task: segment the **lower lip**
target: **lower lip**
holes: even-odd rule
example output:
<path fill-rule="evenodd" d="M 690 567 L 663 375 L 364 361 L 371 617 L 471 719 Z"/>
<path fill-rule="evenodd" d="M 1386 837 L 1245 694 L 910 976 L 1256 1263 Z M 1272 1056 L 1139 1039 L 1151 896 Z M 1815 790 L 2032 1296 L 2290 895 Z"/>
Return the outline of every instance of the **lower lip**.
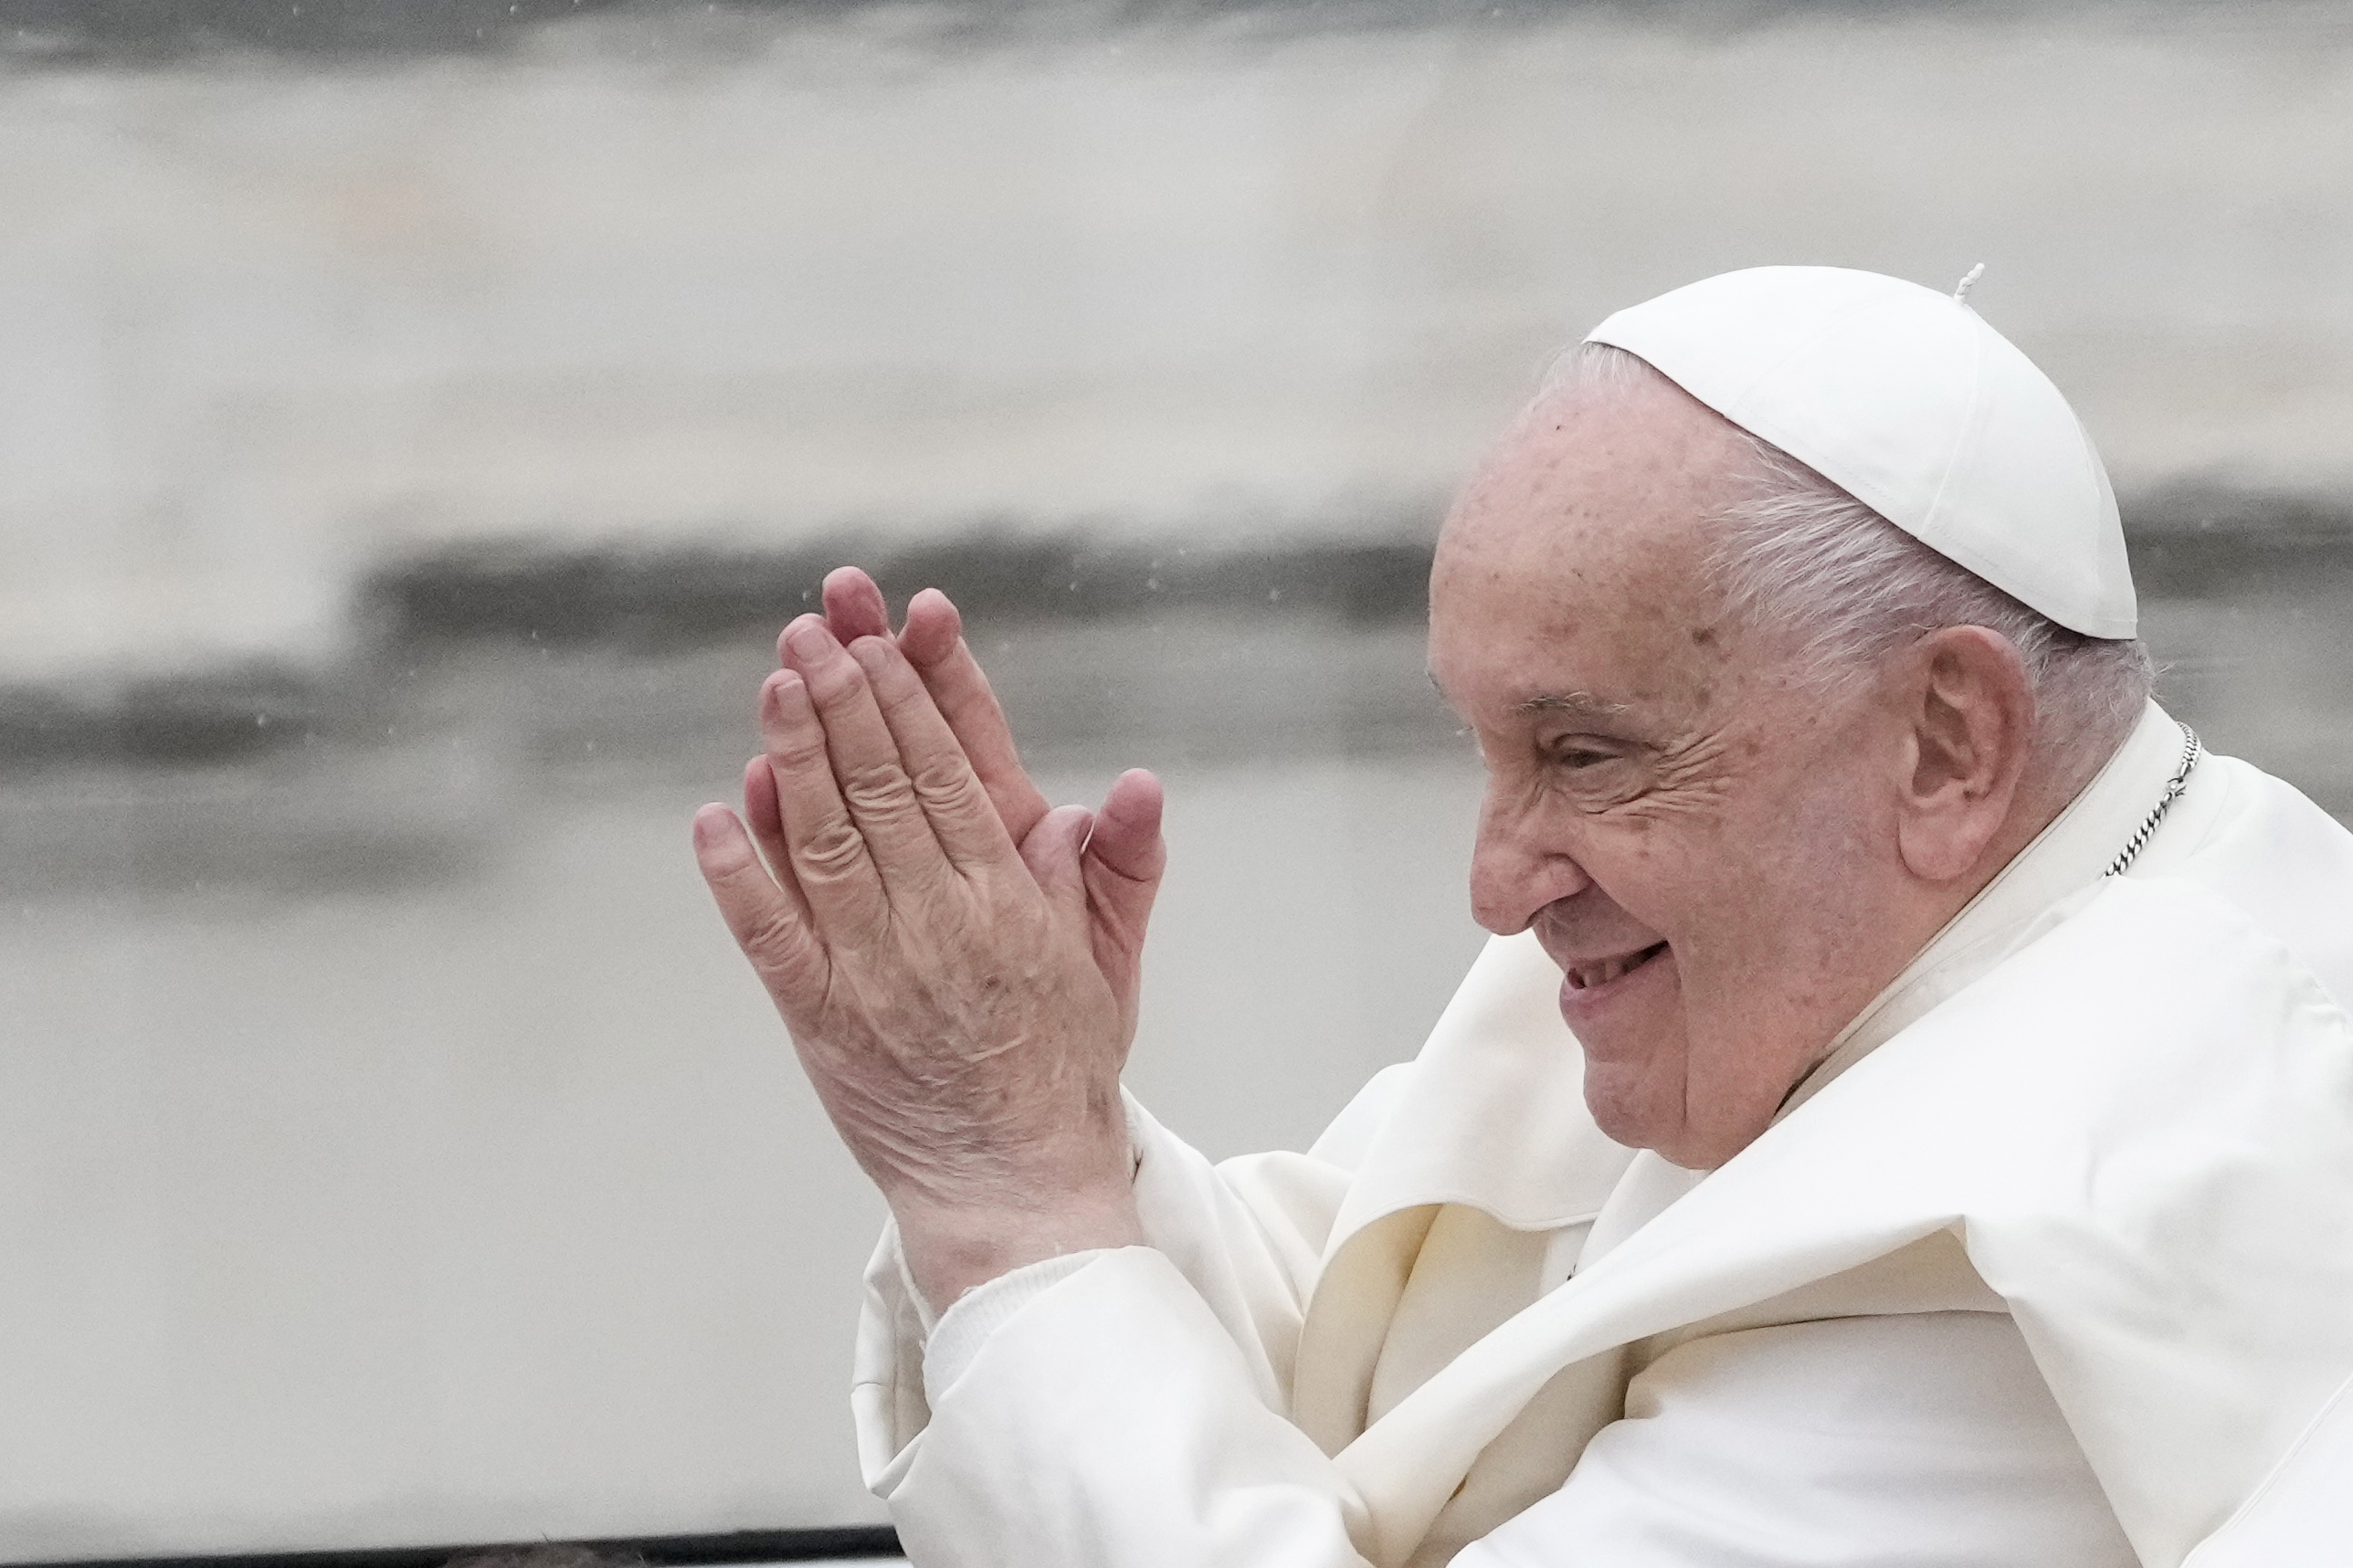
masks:
<path fill-rule="evenodd" d="M 1559 1008 L 1566 1022 L 1585 1040 L 1585 1026 L 1596 1024 L 1620 1008 L 1646 988 L 1671 981 L 1672 948 L 1662 948 L 1656 954 L 1632 969 L 1598 985 L 1579 988 L 1565 976 L 1559 994 Z"/>

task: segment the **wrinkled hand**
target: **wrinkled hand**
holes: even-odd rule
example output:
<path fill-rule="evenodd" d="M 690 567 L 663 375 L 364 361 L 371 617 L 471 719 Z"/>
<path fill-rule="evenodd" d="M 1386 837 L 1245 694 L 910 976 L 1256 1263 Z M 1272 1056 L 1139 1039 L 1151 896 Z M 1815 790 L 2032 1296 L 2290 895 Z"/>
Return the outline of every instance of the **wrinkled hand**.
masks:
<path fill-rule="evenodd" d="M 960 616 L 944 593 L 928 588 L 913 597 L 898 640 L 970 762 L 1015 844 L 1022 844 L 1050 813 L 1049 803 L 1022 767 L 1015 740 L 985 673 L 963 637 Z M 1122 1003 L 1125 1038 L 1132 1040 L 1135 1026 L 1145 926 L 1166 857 L 1160 832 L 1162 803 L 1158 782 L 1139 769 L 1116 780 L 1083 840 L 1082 868 L 1095 921 L 1093 941 L 1099 964 Z M 872 578 L 853 566 L 829 573 L 823 585 L 824 619 L 839 641 L 890 635 L 886 604 Z M 787 644 L 799 621 L 779 637 L 779 663 L 795 667 Z"/>
<path fill-rule="evenodd" d="M 785 666 L 761 689 L 764 753 L 746 772 L 748 834 L 726 808 L 708 805 L 696 817 L 697 857 L 728 924 L 779 1007 L 818 1092 L 851 1150 L 891 1202 L 917 1286 L 938 1306 L 999 1272 L 1059 1252 L 1138 1240 L 1117 1079 L 1134 1030 L 1135 962 L 1160 868 L 1158 785 L 1145 773 L 1124 775 L 1100 815 L 1075 806 L 1049 811 L 1019 768 L 995 704 L 941 597 L 951 647 L 940 647 L 941 615 L 913 613 L 900 641 L 858 628 L 847 647 L 815 616 L 797 620 L 784 636 Z M 902 647 L 910 640 L 931 658 L 932 688 Z M 970 756 L 948 714 L 960 711 L 982 754 Z"/>

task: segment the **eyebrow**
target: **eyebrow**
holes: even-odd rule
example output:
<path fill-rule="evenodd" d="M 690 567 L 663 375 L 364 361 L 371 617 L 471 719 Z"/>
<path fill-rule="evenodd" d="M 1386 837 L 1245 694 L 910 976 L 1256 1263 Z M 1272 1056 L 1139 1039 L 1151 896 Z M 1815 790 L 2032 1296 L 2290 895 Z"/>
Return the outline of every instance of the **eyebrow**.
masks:
<path fill-rule="evenodd" d="M 1514 705 L 1514 711 L 1518 714 L 1561 713 L 1576 717 L 1600 719 L 1621 715 L 1630 710 L 1627 703 L 1608 701 L 1583 691 L 1540 693 Z"/>
<path fill-rule="evenodd" d="M 1523 716 L 1542 713 L 1564 713 L 1570 716 L 1599 720 L 1620 716 L 1630 710 L 1629 704 L 1606 700 L 1587 692 L 1574 691 L 1539 693 L 1514 705 L 1513 712 Z M 1451 702 L 1435 671 L 1425 667 L 1425 677 L 1441 698 Z"/>

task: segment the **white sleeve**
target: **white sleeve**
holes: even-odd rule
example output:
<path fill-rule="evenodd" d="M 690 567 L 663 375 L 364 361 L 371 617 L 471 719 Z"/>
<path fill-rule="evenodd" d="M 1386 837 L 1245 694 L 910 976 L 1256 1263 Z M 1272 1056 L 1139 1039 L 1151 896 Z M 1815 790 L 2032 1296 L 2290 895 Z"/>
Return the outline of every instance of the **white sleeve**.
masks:
<path fill-rule="evenodd" d="M 961 1376 L 998 1326 L 1013 1318 L 1027 1303 L 1104 1253 L 1104 1249 L 1093 1249 L 1046 1259 L 1018 1268 L 969 1290 L 931 1324 L 922 1355 L 926 1404 L 935 1408 L 943 1392 Z"/>
<path fill-rule="evenodd" d="M 1293 1424 L 1261 1399 L 1252 1366 L 1190 1281 L 1156 1248 L 1131 1247 L 1097 1254 L 1021 1304 L 981 1341 L 954 1381 L 936 1390 L 928 1425 L 900 1457 L 881 1490 L 911 1561 L 934 1568 L 1038 1568 L 1044 1563 L 1090 1568 L 1365 1568 L 1346 1528 L 1352 1506 L 1336 1468 Z"/>
<path fill-rule="evenodd" d="M 888 1232 L 869 1273 L 853 1400 L 868 1483 L 885 1499 L 915 1561 L 962 1565 L 1084 1563 L 1092 1568 L 1360 1568 L 1345 1523 L 1352 1506 L 1336 1468 L 1287 1417 L 1290 1380 L 1303 1312 L 1349 1173 L 1326 1158 L 1273 1153 L 1213 1166 L 1130 1102 L 1138 1205 L 1149 1247 L 1082 1254 L 1029 1266 L 970 1291 L 931 1325 Z"/>
<path fill-rule="evenodd" d="M 1632 1381 L 1626 1416 L 1596 1435 L 1565 1484 L 1454 1557 L 1452 1568 L 2132 1568 L 2137 1561 L 2010 1317 L 1998 1312 L 1950 1311 L 1830 1319 L 1697 1338 L 1666 1352 Z"/>

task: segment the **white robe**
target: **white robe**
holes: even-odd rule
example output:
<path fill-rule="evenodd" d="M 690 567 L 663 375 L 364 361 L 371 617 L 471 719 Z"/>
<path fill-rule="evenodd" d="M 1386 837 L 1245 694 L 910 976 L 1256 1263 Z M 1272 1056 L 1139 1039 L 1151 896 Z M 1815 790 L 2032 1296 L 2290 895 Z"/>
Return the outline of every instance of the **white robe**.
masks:
<path fill-rule="evenodd" d="M 2209 756 L 2126 879 L 2100 877 L 2179 758 L 2179 731 L 2155 708 L 2100 777 L 1843 1035 L 1771 1131 L 1704 1180 L 1607 1142 L 1584 1110 L 1577 1053 L 1552 1003 L 1558 974 L 1526 937 L 1491 943 L 1415 1063 L 1380 1074 L 1311 1152 L 1209 1164 L 1132 1106 L 1139 1203 L 1152 1246 L 1059 1258 L 983 1286 L 931 1325 L 887 1236 L 871 1275 L 854 1399 L 866 1468 L 918 1564 L 1341 1568 L 1968 1563 L 2273 1565 L 2353 1561 L 2353 1026 L 2335 1001 L 2353 985 L 2353 839 L 2292 790 L 2239 762 Z"/>

